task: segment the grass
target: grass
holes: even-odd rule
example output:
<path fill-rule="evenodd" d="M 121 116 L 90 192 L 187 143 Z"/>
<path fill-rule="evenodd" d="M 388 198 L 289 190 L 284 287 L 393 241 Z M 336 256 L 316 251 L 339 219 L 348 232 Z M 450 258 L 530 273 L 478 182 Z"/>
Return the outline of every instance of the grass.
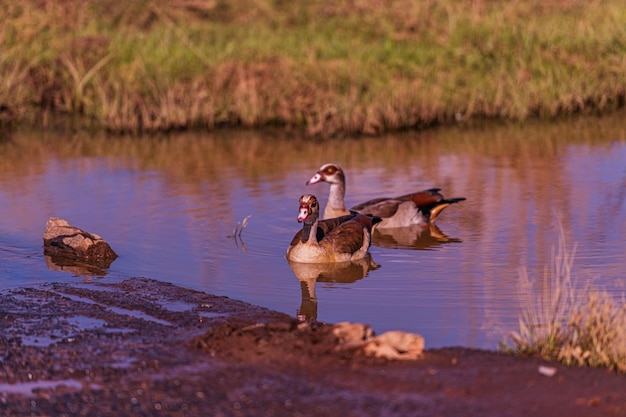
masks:
<path fill-rule="evenodd" d="M 626 372 L 626 300 L 616 301 L 614 295 L 588 287 L 582 288 L 572 279 L 572 268 L 576 247 L 566 248 L 562 227 L 556 252 L 552 254 L 553 263 L 539 284 L 530 280 L 524 268 L 520 273 L 520 298 L 523 312 L 519 322 L 519 330 L 511 335 L 511 342 L 501 342 L 501 350 L 523 356 L 539 356 L 548 360 L 555 360 L 571 365 L 587 366 L 608 368 L 620 372 Z"/>
<path fill-rule="evenodd" d="M 623 299 L 619 304 L 609 294 L 602 292 L 593 292 L 588 295 L 587 302 L 570 317 L 568 322 L 569 338 L 565 340 L 557 359 L 567 364 L 605 367 L 626 373 L 626 303 Z"/>
<path fill-rule="evenodd" d="M 273 0 L 196 2 L 189 0 L 166 2 L 139 0 L 133 2 L 49 0 L 27 0 L 23 2 L 0 1 L 7 18 L 0 23 L 0 78 L 0 127 L 48 119 L 58 113 L 73 114 L 111 132 L 143 132 L 228 126 L 255 127 L 275 125 L 304 130 L 310 136 L 370 134 L 485 118 L 522 121 L 532 118 L 553 118 L 574 113 L 605 113 L 623 106 L 626 98 L 626 4 L 619 0 L 601 2 L 528 0 L 523 2 L 446 0 L 439 2 L 390 1 L 288 2 Z"/>

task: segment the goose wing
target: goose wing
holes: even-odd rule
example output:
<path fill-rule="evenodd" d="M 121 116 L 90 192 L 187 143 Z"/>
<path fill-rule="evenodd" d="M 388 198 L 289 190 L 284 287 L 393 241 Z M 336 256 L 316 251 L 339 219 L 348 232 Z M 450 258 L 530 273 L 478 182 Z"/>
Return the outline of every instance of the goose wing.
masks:
<path fill-rule="evenodd" d="M 393 216 L 397 212 L 398 208 L 402 201 L 398 199 L 386 198 L 376 198 L 360 204 L 355 206 L 350 210 L 356 211 L 363 214 L 370 214 L 377 217 L 383 218 L 388 218 Z"/>
<path fill-rule="evenodd" d="M 340 227 L 336 228 L 325 237 L 324 242 L 329 245 L 333 252 L 337 253 L 352 254 L 360 250 L 364 244 L 364 226 L 357 221 L 353 220 L 342 223 Z"/>

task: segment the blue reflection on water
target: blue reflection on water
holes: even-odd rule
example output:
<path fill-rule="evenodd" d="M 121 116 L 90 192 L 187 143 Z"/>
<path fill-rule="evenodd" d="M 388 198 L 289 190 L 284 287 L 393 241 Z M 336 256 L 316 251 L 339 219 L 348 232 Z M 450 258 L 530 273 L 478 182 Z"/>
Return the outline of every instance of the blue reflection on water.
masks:
<path fill-rule="evenodd" d="M 54 281 L 119 280 L 136 275 L 153 278 L 220 295 L 225 295 L 294 315 L 300 309 L 305 293 L 284 256 L 287 245 L 299 226 L 295 220 L 297 196 L 312 191 L 325 201 L 327 187 L 305 188 L 304 182 L 316 165 L 286 172 L 284 177 L 245 179 L 235 170 L 224 172 L 219 185 L 209 179 L 177 180 L 160 171 L 139 171 L 113 158 L 82 157 L 63 161 L 52 158 L 38 172 L 18 178 L 0 178 L 0 289 Z M 372 246 L 371 253 L 381 268 L 370 271 L 365 277 L 345 283 L 329 280 L 315 284 L 317 318 L 323 322 L 354 321 L 370 323 L 377 333 L 398 328 L 423 334 L 429 347 L 460 345 L 493 349 L 506 331 L 514 330 L 519 312 L 517 301 L 518 267 L 525 265 L 530 271 L 540 274 L 558 237 L 556 224 L 545 221 L 562 214 L 570 242 L 580 242 L 575 264 L 584 277 L 593 276 L 605 287 L 614 287 L 624 278 L 626 229 L 626 144 L 616 143 L 609 150 L 571 145 L 561 164 L 565 171 L 554 175 L 554 183 L 545 185 L 547 191 L 526 189 L 510 167 L 494 164 L 484 168 L 484 184 L 480 187 L 461 175 L 455 177 L 456 186 L 468 200 L 447 210 L 440 220 L 441 231 L 456 240 L 450 243 L 429 245 L 427 250 L 410 250 L 381 244 Z M 120 256 L 104 277 L 90 277 L 50 269 L 42 253 L 42 235 L 49 216 L 64 217 L 74 225 L 103 236 Z M 407 184 L 390 180 L 384 169 L 351 170 L 353 180 L 349 197 L 353 202 L 372 196 L 371 189 L 385 189 L 392 194 L 406 191 Z M 247 215 L 253 215 L 239 240 L 228 236 Z M 506 199 L 494 200 L 489 192 L 496 187 L 507 187 Z M 537 191 L 554 197 L 549 201 L 532 199 Z M 528 175 L 551 169 L 537 165 Z M 405 168 L 406 177 L 419 177 Z"/>

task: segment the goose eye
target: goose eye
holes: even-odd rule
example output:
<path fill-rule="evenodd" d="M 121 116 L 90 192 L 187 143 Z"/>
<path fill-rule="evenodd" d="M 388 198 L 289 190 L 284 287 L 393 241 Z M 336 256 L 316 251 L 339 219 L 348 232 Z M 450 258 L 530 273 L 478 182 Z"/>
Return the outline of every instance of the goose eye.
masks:
<path fill-rule="evenodd" d="M 332 175 L 335 171 L 335 167 L 331 167 L 333 166 L 326 168 L 326 173 Z"/>

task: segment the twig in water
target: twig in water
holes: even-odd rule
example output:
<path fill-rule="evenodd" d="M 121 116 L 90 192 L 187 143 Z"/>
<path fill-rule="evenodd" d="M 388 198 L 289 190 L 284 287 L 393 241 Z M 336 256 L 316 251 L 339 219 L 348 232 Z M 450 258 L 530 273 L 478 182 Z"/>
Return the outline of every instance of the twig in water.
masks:
<path fill-rule="evenodd" d="M 251 215 L 247 215 L 241 222 L 238 222 L 236 226 L 231 235 L 226 236 L 232 238 L 237 237 L 241 237 L 241 235 L 243 231 L 246 227 L 250 218 L 251 218 Z"/>

